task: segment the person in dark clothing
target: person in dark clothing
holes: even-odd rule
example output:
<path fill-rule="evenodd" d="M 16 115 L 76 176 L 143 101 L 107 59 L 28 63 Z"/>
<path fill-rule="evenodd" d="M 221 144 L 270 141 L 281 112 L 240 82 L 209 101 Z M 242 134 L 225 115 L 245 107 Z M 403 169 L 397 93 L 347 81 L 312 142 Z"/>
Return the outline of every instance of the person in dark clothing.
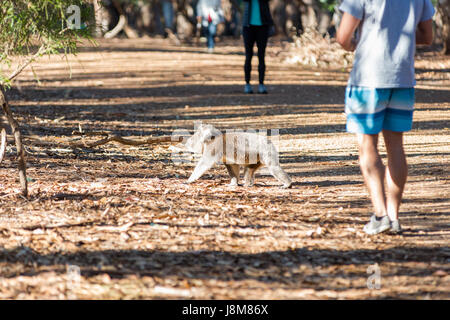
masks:
<path fill-rule="evenodd" d="M 252 63 L 251 62 L 253 55 L 253 49 L 255 41 L 258 49 L 259 68 L 258 66 L 259 78 L 259 82 L 258 93 L 266 94 L 267 90 L 264 84 L 265 72 L 266 68 L 265 63 L 265 53 L 270 30 L 273 24 L 273 20 L 271 16 L 268 1 L 270 0 L 244 0 L 243 35 L 245 47 L 245 53 L 246 57 L 244 67 L 246 83 L 244 93 L 253 93 L 253 90 L 250 84 Z"/>

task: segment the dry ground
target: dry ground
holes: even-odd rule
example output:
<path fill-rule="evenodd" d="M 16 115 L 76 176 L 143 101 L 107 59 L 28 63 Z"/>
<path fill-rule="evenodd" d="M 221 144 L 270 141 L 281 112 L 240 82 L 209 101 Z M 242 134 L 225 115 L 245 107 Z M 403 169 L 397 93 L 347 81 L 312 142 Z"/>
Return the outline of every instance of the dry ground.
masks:
<path fill-rule="evenodd" d="M 33 68 L 41 81 L 37 85 L 31 70 L 24 73 L 15 89 L 9 92 L 10 101 L 26 133 L 46 141 L 62 143 L 60 147 L 40 147 L 27 143 L 31 195 L 28 200 L 18 196 L 17 172 L 13 147 L 8 147 L 6 160 L 0 165 L 0 299 L 141 299 L 161 298 L 228 299 L 311 299 L 398 298 L 427 299 L 450 298 L 450 207 L 449 186 L 450 60 L 425 52 L 417 62 L 418 83 L 414 130 L 407 134 L 405 140 L 410 172 L 400 217 L 405 231 L 402 235 L 366 236 L 361 229 L 372 211 L 360 173 L 354 136 L 346 133 L 343 100 L 347 71 L 310 70 L 281 62 L 280 47 L 274 44 L 269 50 L 267 82 L 270 95 L 242 95 L 243 49 L 237 44 L 221 44 L 213 56 L 201 48 L 173 46 L 160 39 L 101 41 L 99 49 L 85 47 L 76 58 L 69 58 L 70 66 L 61 57 L 43 58 Z M 294 187 L 288 191 L 280 189 L 276 180 L 262 171 L 253 188 L 229 188 L 225 167 L 217 166 L 194 185 L 184 184 L 195 162 L 174 164 L 169 145 L 129 147 L 112 143 L 92 149 L 71 149 L 64 145 L 74 130 L 94 131 L 101 130 L 135 138 L 171 134 L 177 129 L 192 130 L 197 119 L 221 128 L 280 129 L 281 164 L 294 179 Z M 369 268 L 375 264 L 380 267 L 381 289 L 368 289 Z"/>

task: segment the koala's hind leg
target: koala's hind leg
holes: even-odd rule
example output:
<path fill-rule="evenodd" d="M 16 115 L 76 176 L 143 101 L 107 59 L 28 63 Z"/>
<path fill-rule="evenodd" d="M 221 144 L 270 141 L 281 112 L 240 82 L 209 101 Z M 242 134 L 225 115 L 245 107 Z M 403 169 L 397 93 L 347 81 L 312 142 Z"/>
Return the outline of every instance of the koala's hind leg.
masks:
<path fill-rule="evenodd" d="M 278 180 L 283 184 L 282 187 L 283 188 L 290 188 L 292 184 L 292 182 L 290 178 L 287 174 L 281 167 L 279 164 L 275 165 L 275 164 L 268 167 L 269 172 Z"/>
<path fill-rule="evenodd" d="M 227 164 L 225 164 L 231 179 L 230 186 L 237 186 L 238 184 L 240 172 L 240 166 L 235 164 L 231 165 Z"/>
<path fill-rule="evenodd" d="M 215 164 L 215 162 L 213 158 L 201 158 L 187 182 L 190 183 L 194 182 L 198 179 L 208 170 Z"/>
<path fill-rule="evenodd" d="M 255 173 L 262 165 L 259 161 L 258 163 L 245 166 L 244 175 L 244 186 L 249 187 L 249 186 L 253 186 L 254 184 Z"/>

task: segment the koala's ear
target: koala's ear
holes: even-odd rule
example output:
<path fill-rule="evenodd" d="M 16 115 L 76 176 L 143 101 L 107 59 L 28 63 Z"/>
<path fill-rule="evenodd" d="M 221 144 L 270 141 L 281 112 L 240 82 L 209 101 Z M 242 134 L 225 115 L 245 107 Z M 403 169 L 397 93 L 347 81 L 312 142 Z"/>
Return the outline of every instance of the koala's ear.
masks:
<path fill-rule="evenodd" d="M 198 132 L 202 132 L 204 129 L 204 125 L 201 121 L 200 123 L 196 122 L 194 125 L 194 134 Z"/>
<path fill-rule="evenodd" d="M 212 130 L 209 128 L 207 128 L 203 133 L 200 140 L 201 140 L 202 144 L 203 143 L 211 141 L 214 137 Z"/>
<path fill-rule="evenodd" d="M 213 129 L 214 128 L 208 127 L 206 128 L 205 128 L 202 135 L 200 139 L 202 143 L 206 143 L 210 142 L 216 138 L 216 135 Z"/>

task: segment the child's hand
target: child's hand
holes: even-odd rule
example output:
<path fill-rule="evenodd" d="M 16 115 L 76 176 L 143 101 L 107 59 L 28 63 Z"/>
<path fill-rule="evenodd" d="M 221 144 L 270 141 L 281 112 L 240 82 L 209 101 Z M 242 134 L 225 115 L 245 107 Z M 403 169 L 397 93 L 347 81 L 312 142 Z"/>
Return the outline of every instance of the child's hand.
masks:
<path fill-rule="evenodd" d="M 433 41 L 433 32 L 432 21 L 431 19 L 429 20 L 420 22 L 418 25 L 416 32 L 416 44 L 421 45 L 431 45 Z"/>

